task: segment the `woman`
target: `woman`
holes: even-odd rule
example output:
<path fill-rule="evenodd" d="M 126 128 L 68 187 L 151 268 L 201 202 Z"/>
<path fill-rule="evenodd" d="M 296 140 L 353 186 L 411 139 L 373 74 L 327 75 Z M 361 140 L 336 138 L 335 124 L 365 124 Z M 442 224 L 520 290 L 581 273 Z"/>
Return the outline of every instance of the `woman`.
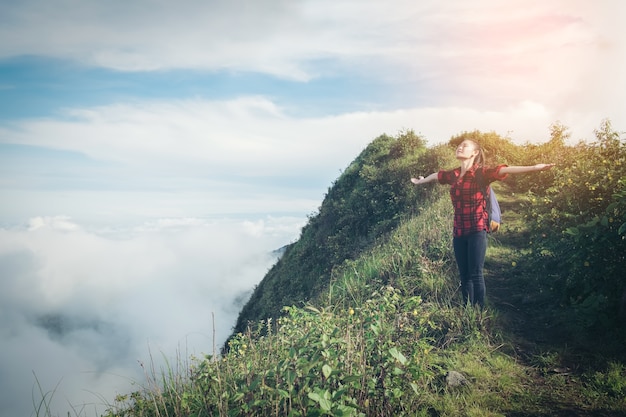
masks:
<path fill-rule="evenodd" d="M 465 140 L 458 145 L 456 152 L 456 157 L 460 162 L 460 167 L 449 171 L 441 170 L 426 177 L 411 178 L 411 182 L 418 185 L 436 181 L 442 184 L 447 184 L 451 185 L 450 194 L 454 208 L 453 246 L 460 277 L 464 302 L 483 307 L 485 298 L 485 286 L 483 274 L 483 267 L 487 245 L 488 219 L 486 200 L 479 180 L 487 184 L 497 180 L 502 180 L 509 174 L 515 174 L 548 170 L 555 164 L 539 164 L 532 166 L 515 166 L 499 165 L 495 167 L 484 167 L 484 152 L 477 143 L 471 140 Z"/>

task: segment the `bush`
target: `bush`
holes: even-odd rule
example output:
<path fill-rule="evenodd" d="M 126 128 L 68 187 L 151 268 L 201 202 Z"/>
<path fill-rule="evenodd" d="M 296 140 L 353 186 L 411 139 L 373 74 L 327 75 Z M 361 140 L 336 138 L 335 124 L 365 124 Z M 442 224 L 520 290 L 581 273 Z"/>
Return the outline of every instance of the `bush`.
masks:
<path fill-rule="evenodd" d="M 430 168 L 429 164 L 439 158 L 424 159 L 423 155 L 431 153 L 425 147 L 425 140 L 411 131 L 405 131 L 395 138 L 383 134 L 372 141 L 346 169 L 329 190 L 320 207 L 317 215 L 311 216 L 308 223 L 302 230 L 299 240 L 288 247 L 282 257 L 269 271 L 242 309 L 235 327 L 235 333 L 244 331 L 248 322 L 254 322 L 268 318 L 278 318 L 284 305 L 303 305 L 329 284 L 332 270 L 346 260 L 354 259 L 363 251 L 375 244 L 376 240 L 390 232 L 405 217 L 413 211 L 416 199 L 425 200 L 430 196 L 426 191 L 416 191 L 409 180 L 415 167 L 423 164 Z"/>
<path fill-rule="evenodd" d="M 561 161 L 573 161 L 568 165 L 559 165 L 553 171 L 553 176 L 548 178 L 545 190 L 535 193 L 531 191 L 527 217 L 534 229 L 533 252 L 536 261 L 545 266 L 546 276 L 541 277 L 543 284 L 560 293 L 562 305 L 571 307 L 568 314 L 573 312 L 576 324 L 585 329 L 599 331 L 616 326 L 620 298 L 626 287 L 622 279 L 626 253 L 626 199 L 626 146 L 618 133 L 612 130 L 609 122 L 605 121 L 596 132 L 596 140 L 589 144 L 581 143 L 571 148 L 559 145 L 552 147 L 550 151 L 558 154 Z"/>

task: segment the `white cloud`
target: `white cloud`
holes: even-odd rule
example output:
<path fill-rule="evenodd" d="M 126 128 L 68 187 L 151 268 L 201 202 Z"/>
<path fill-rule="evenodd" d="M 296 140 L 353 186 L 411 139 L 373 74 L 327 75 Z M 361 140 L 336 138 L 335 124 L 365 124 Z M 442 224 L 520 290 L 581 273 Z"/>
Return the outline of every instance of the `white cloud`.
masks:
<path fill-rule="evenodd" d="M 603 71 L 596 63 L 585 58 L 608 45 L 612 45 L 611 59 L 619 59 L 624 47 L 621 26 L 625 6 L 618 0 L 608 0 L 593 4 L 583 1 L 510 1 L 505 4 L 494 0 L 440 2 L 399 0 L 383 3 L 376 0 L 309 1 L 293 2 L 276 0 L 256 1 L 188 1 L 173 3 L 143 0 L 125 3 L 62 0 L 52 1 L 29 0 L 2 4 L 3 25 L 0 31 L 0 56 L 35 54 L 68 58 L 93 65 L 126 70 L 150 70 L 171 68 L 226 69 L 267 73 L 289 78 L 305 80 L 330 70 L 312 64 L 321 60 L 336 62 L 335 69 L 350 67 L 350 72 L 375 74 L 379 77 L 401 77 L 426 79 L 444 89 L 447 84 L 471 93 L 485 85 L 497 86 L 517 93 L 530 92 L 540 95 L 543 88 L 569 86 L 562 76 L 590 68 Z M 536 99 L 540 97 L 514 97 L 518 99 Z"/>
<path fill-rule="evenodd" d="M 287 169 L 302 166 L 302 162 L 309 161 L 305 166 L 314 164 L 308 151 L 320 154 L 323 150 L 318 146 L 336 143 L 341 148 L 342 142 L 336 137 L 316 137 L 321 131 L 307 132 L 299 120 L 289 119 L 269 100 L 257 97 L 250 97 L 224 101 L 203 101 L 153 102 L 109 106 L 84 110 L 72 110 L 69 114 L 72 118 L 64 120 L 45 119 L 28 121 L 19 125 L 17 129 L 3 132 L 4 142 L 42 146 L 81 152 L 95 159 L 121 162 L 137 166 L 160 164 L 162 170 L 192 169 L 202 173 L 209 172 L 226 175 L 236 173 L 243 175 L 277 175 L 277 169 Z M 360 145 L 367 139 L 360 139 Z"/>
<path fill-rule="evenodd" d="M 503 133 L 514 130 L 516 139 L 521 141 L 545 138 L 550 124 L 560 116 L 539 103 L 526 100 L 497 110 L 480 110 L 467 107 L 439 107 L 411 108 L 388 111 L 356 112 L 317 118 L 294 118 L 289 116 L 268 99 L 253 97 L 224 101 L 208 101 L 148 102 L 100 107 L 71 112 L 73 118 L 62 120 L 45 119 L 22 121 L 13 129 L 5 128 L 2 132 L 3 142 L 55 148 L 80 152 L 94 159 L 117 162 L 139 169 L 157 170 L 166 173 L 200 176 L 218 181 L 228 181 L 231 175 L 256 177 L 298 174 L 308 176 L 344 168 L 372 139 L 383 133 L 394 135 L 402 129 L 413 129 L 422 133 L 433 143 L 445 141 L 461 131 L 474 129 L 493 130 Z M 591 126 L 585 126 L 579 133 L 591 132 L 601 121 L 596 119 Z"/>
<path fill-rule="evenodd" d="M 29 223 L 28 230 L 31 231 L 47 227 L 59 231 L 74 231 L 79 230 L 79 226 L 71 221 L 68 217 L 39 217 L 30 218 Z"/>
<path fill-rule="evenodd" d="M 190 354 L 213 353 L 214 344 L 218 350 L 230 332 L 242 304 L 254 286 L 260 281 L 274 261 L 271 251 L 296 239 L 304 218 L 265 218 L 254 220 L 161 219 L 126 230 L 93 232 L 67 218 L 42 217 L 31 220 L 28 228 L 0 230 L 0 380 L 1 387 L 14 387 L 0 392 L 0 415 L 26 415 L 32 411 L 30 394 L 35 382 L 33 371 L 47 393 L 60 381 L 55 401 L 62 416 L 66 397 L 74 404 L 81 401 L 98 402 L 94 395 L 101 395 L 111 402 L 116 392 L 129 393 L 128 377 L 144 384 L 138 360 L 150 365 L 151 352 L 158 366 L 163 356 L 175 361 L 178 352 L 185 362 Z"/>
<path fill-rule="evenodd" d="M 310 165 L 321 149 L 333 143 L 334 153 L 321 158 L 339 168 L 367 142 L 382 132 L 394 133 L 402 127 L 414 128 L 437 140 L 455 133 L 446 127 L 461 109 L 463 121 L 475 114 L 477 126 L 498 114 L 495 130 L 508 121 L 505 131 L 527 133 L 532 138 L 539 137 L 553 121 L 561 120 L 583 136 L 604 117 L 618 121 L 626 107 L 622 95 L 626 82 L 622 75 L 626 60 L 626 40 L 621 34 L 626 5 L 618 0 L 590 4 L 584 1 L 516 1 L 504 3 L 492 0 L 439 2 L 393 1 L 315 1 L 293 2 L 270 0 L 257 2 L 189 1 L 176 3 L 141 1 L 114 4 L 92 1 L 83 2 L 33 0 L 2 4 L 4 21 L 0 31 L 0 55 L 39 54 L 73 59 L 93 65 L 115 68 L 145 70 L 179 68 L 260 72 L 302 80 L 337 71 L 351 75 L 358 74 L 411 90 L 421 108 L 398 109 L 415 119 L 400 118 L 394 113 L 345 114 L 323 119 L 291 119 L 267 97 L 244 97 L 223 101 L 140 102 L 72 111 L 75 122 L 35 121 L 27 127 L 45 141 L 55 135 L 54 146 L 75 149 L 107 159 L 133 158 L 134 163 L 157 160 L 167 148 L 167 163 L 178 160 L 187 168 L 210 167 L 228 173 L 235 155 L 242 160 L 236 171 L 249 175 L 274 175 L 274 169 L 325 169 Z M 543 117 L 510 123 L 527 103 L 546 109 Z M 436 112 L 447 125 L 430 127 L 429 119 L 419 116 Z M 348 122 L 367 118 L 368 130 Z M 473 128 L 453 121 L 462 130 Z"/>
<path fill-rule="evenodd" d="M 558 120 L 571 128 L 573 140 L 593 138 L 593 131 L 608 114 L 578 112 L 574 108 L 558 113 L 538 102 L 524 101 L 495 110 L 481 110 L 463 106 L 410 108 L 387 111 L 355 112 L 323 117 L 291 117 L 266 97 L 242 98 L 224 101 L 182 100 L 174 102 L 138 102 L 70 111 L 72 118 L 22 120 L 0 129 L 0 142 L 72 151 L 89 157 L 92 163 L 82 161 L 74 166 L 70 160 L 48 166 L 45 160 L 13 168 L 3 175 L 1 218 L 9 224 L 42 215 L 63 215 L 90 222 L 100 219 L 122 223 L 148 218 L 171 217 L 201 217 L 240 213 L 290 213 L 309 214 L 317 209 L 327 188 L 371 140 L 383 133 L 395 135 L 403 129 L 412 129 L 423 135 L 431 145 L 447 141 L 453 135 L 470 130 L 494 131 L 522 143 L 526 141 L 541 142 L 549 139 L 549 125 Z M 625 129 L 617 123 L 613 124 L 617 130 Z"/>
<path fill-rule="evenodd" d="M 216 313 L 218 339 L 224 339 L 239 308 L 235 301 L 261 279 L 271 262 L 266 252 L 293 240 L 302 222 L 301 213 L 311 213 L 320 203 L 323 191 L 372 139 L 383 133 L 394 135 L 401 129 L 414 129 L 434 145 L 466 130 L 495 131 L 521 142 L 547 140 L 549 125 L 558 120 L 572 129 L 573 139 L 590 138 L 603 117 L 612 119 L 617 130 L 624 110 L 626 42 L 622 34 L 626 3 L 618 0 L 590 3 L 582 0 L 536 1 L 439 1 L 317 0 L 294 2 L 283 0 L 245 1 L 159 1 L 105 2 L 94 0 L 28 0 L 0 3 L 0 57 L 44 55 L 122 71 L 182 69 L 257 72 L 300 81 L 327 75 L 357 76 L 384 85 L 409 91 L 419 105 L 386 107 L 391 110 L 369 111 L 357 109 L 323 117 L 294 117 L 269 96 L 244 95 L 226 100 L 181 99 L 169 101 L 141 99 L 96 107 L 74 107 L 57 117 L 26 119 L 0 124 L 0 142 L 72 151 L 89 157 L 78 165 L 71 157 L 48 166 L 44 157 L 28 166 L 3 166 L 0 217 L 4 225 L 31 219 L 23 229 L 0 229 L 0 383 L 0 405 L 16 397 L 29 408 L 34 369 L 48 390 L 63 376 L 60 392 L 70 397 L 84 389 L 105 395 L 123 389 L 120 379 L 150 347 L 170 353 L 181 345 L 207 352 L 212 348 L 211 313 Z M 297 218 L 267 218 L 237 222 L 214 217 L 222 214 L 281 213 L 299 213 Z M 2 415 L 21 414 L 0 409 Z"/>

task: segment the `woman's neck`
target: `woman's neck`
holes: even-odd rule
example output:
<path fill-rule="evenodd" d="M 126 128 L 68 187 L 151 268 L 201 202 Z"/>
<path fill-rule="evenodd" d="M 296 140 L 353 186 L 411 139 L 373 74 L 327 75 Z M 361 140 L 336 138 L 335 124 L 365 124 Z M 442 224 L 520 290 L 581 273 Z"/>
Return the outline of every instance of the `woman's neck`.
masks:
<path fill-rule="evenodd" d="M 474 158 L 468 158 L 470 159 L 465 159 L 461 160 L 461 167 L 460 165 L 461 171 L 461 176 L 463 176 L 466 172 L 470 170 L 474 164 Z"/>

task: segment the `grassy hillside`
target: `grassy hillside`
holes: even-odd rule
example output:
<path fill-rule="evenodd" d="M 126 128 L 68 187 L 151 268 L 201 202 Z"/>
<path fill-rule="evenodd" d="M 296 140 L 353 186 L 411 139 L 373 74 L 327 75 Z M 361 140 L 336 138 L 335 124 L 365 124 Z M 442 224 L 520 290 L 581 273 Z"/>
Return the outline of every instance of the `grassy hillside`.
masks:
<path fill-rule="evenodd" d="M 311 217 L 301 235 L 261 282 L 241 314 L 235 332 L 224 355 L 191 359 L 181 372 L 171 371 L 149 376 L 144 389 L 114 399 L 106 416 L 545 416 L 623 416 L 626 409 L 625 333 L 619 314 L 623 282 L 626 222 L 626 149 L 620 136 L 605 122 L 592 143 L 565 146 L 566 129 L 554 125 L 551 140 L 543 145 L 516 146 L 492 133 L 466 132 L 450 140 L 451 145 L 469 136 L 481 140 L 497 160 L 514 164 L 557 161 L 557 169 L 537 176 L 518 176 L 496 186 L 503 210 L 503 231 L 491 236 L 486 262 L 487 307 L 483 312 L 462 305 L 451 247 L 452 212 L 446 188 L 434 184 L 421 188 L 411 187 L 409 177 L 455 165 L 449 146 L 427 148 L 422 139 L 411 132 L 376 138 L 333 184 L 316 215 Z"/>
<path fill-rule="evenodd" d="M 316 215 L 310 217 L 297 242 L 287 247 L 285 253 L 264 278 L 240 312 L 235 328 L 235 333 L 243 332 L 249 323 L 279 316 L 283 305 L 302 305 L 316 296 L 328 286 L 334 269 L 346 260 L 354 259 L 397 226 L 402 219 L 415 211 L 419 206 L 424 207 L 432 197 L 430 193 L 410 187 L 408 179 L 416 166 L 430 173 L 439 166 L 451 164 L 449 150 L 441 148 L 427 151 L 423 139 L 409 131 L 396 138 L 385 135 L 376 138 L 346 169 L 328 191 Z"/>

